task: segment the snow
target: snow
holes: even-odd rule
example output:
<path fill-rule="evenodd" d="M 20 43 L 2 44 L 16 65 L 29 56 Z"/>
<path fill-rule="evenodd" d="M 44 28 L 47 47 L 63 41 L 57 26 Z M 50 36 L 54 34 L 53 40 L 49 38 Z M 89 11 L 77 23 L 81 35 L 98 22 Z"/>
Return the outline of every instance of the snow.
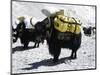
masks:
<path fill-rule="evenodd" d="M 23 46 L 20 42 L 19 38 L 17 42 L 12 44 L 12 52 L 13 50 L 12 57 L 12 73 L 24 73 L 41 72 L 54 71 L 71 70 L 88 69 L 94 69 L 96 66 L 95 47 L 95 35 L 93 35 L 90 37 L 84 35 L 82 31 L 82 43 L 80 48 L 79 49 L 77 53 L 78 54 L 77 59 L 73 60 L 69 60 L 68 57 L 70 56 L 71 52 L 71 50 L 64 48 L 61 49 L 61 53 L 59 58 L 59 62 L 57 64 L 53 64 L 52 61 L 52 56 L 49 54 L 48 47 L 45 40 L 44 44 L 40 43 L 40 44 L 39 48 L 33 48 L 31 47 L 35 44 L 32 42 L 29 43 L 29 48 L 25 50 L 22 48 Z M 12 11 L 12 23 L 14 27 L 15 23 L 16 17 L 21 16 L 23 16 L 34 17 L 35 22 L 41 20 L 45 18 L 46 16 L 41 13 L 41 9 L 44 8 L 52 6 L 52 7 L 64 9 L 65 13 L 65 15 L 70 16 L 72 16 L 80 19 L 82 23 L 82 26 L 95 26 L 95 9 L 94 7 L 86 6 L 82 6 L 66 5 L 46 4 L 35 3 L 19 2 L 14 2 L 13 0 Z M 28 22 L 29 24 L 29 21 Z"/>
<path fill-rule="evenodd" d="M 13 55 L 12 58 L 12 63 L 13 61 L 12 68 L 12 72 L 15 73 L 23 73 L 38 72 L 53 71 L 71 70 L 86 69 L 96 68 L 95 67 L 95 39 L 94 39 L 91 37 L 83 36 L 85 37 L 81 40 L 85 40 L 82 43 L 81 48 L 78 50 L 77 55 L 78 53 L 78 58 L 75 60 L 68 60 L 67 57 L 69 57 L 71 53 L 71 50 L 66 49 L 62 49 L 61 52 L 61 54 L 59 58 L 60 59 L 57 65 L 53 65 L 52 60 L 51 61 L 52 56 L 48 53 L 48 48 L 46 44 L 46 41 L 44 44 L 40 44 L 39 48 L 24 50 L 16 51 L 11 55 Z M 30 43 L 30 46 L 33 46 L 34 44 L 35 43 Z M 13 46 L 15 49 L 15 45 L 16 47 L 18 46 L 14 44 Z M 18 45 L 19 47 L 19 44 Z M 19 48 L 20 50 L 20 47 Z"/>

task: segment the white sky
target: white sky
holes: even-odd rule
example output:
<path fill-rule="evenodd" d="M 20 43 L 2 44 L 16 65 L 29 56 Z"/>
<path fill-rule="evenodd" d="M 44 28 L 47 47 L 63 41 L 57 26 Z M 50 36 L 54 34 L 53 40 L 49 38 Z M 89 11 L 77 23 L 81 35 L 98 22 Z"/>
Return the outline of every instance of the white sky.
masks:
<path fill-rule="evenodd" d="M 64 12 L 66 16 L 68 16 L 78 18 L 82 21 L 84 25 L 86 25 L 90 23 L 95 24 L 95 7 L 91 6 L 85 6 L 71 5 L 69 5 L 65 4 L 67 5 L 60 4 L 62 5 L 58 4 L 49 4 L 41 3 L 27 2 L 17 2 L 13 1 L 12 6 L 12 13 L 13 25 L 15 20 L 18 16 L 23 16 L 32 17 L 36 18 L 38 20 L 42 20 L 46 17 L 41 11 L 42 9 L 46 9 L 50 11 L 51 12 L 52 12 L 56 11 L 60 9 L 64 9 Z"/>

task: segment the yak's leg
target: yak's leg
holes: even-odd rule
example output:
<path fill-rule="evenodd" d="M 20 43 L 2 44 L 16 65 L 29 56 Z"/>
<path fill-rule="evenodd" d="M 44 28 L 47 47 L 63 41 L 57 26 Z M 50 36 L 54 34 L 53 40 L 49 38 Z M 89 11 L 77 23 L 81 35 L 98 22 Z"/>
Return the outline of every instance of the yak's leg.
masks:
<path fill-rule="evenodd" d="M 53 42 L 48 40 L 47 43 L 48 41 L 49 47 L 49 52 L 53 57 L 53 62 L 56 63 L 57 62 L 61 51 L 61 47 L 57 45 L 59 44 L 57 42 L 56 44 L 53 40 Z"/>
<path fill-rule="evenodd" d="M 72 59 L 76 59 L 77 57 L 77 51 L 79 48 L 81 44 L 81 34 L 79 34 L 79 36 L 75 38 L 74 39 L 72 45 L 72 50 L 71 57 Z"/>
<path fill-rule="evenodd" d="M 13 34 L 13 42 L 15 43 L 17 41 L 18 37 L 16 34 Z"/>
<path fill-rule="evenodd" d="M 77 50 L 73 49 L 72 48 L 72 52 L 70 57 L 72 58 L 70 59 L 76 59 L 77 57 Z"/>
<path fill-rule="evenodd" d="M 36 48 L 37 43 L 35 41 L 35 43 L 33 47 L 34 48 Z"/>
<path fill-rule="evenodd" d="M 37 47 L 39 47 L 39 41 L 37 44 Z"/>
<path fill-rule="evenodd" d="M 28 46 L 29 42 L 25 42 L 24 44 L 24 48 L 28 48 Z"/>
<path fill-rule="evenodd" d="M 58 62 L 58 60 L 61 50 L 62 49 L 58 47 L 56 48 L 55 48 L 53 61 L 54 63 Z"/>

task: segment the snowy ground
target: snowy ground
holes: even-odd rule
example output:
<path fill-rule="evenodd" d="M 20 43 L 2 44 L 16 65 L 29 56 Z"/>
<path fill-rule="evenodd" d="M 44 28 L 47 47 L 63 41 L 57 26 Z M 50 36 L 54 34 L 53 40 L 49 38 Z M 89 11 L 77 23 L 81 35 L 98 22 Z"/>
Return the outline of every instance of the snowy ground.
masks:
<path fill-rule="evenodd" d="M 31 42 L 29 44 L 29 48 L 25 50 L 21 47 L 23 47 L 20 42 L 20 40 L 19 39 L 16 43 L 12 44 L 12 73 L 24 73 L 39 72 L 56 71 L 68 70 L 72 70 L 87 69 L 91 69 L 95 68 L 95 61 L 96 63 L 95 54 L 95 35 L 93 35 L 90 37 L 88 37 L 83 34 L 82 35 L 82 42 L 81 46 L 78 51 L 77 53 L 78 55 L 77 59 L 73 60 L 69 60 L 68 57 L 70 56 L 71 52 L 71 50 L 67 49 L 63 49 L 61 50 L 61 54 L 59 58 L 60 59 L 58 63 L 55 65 L 52 64 L 52 57 L 49 53 L 48 51 L 48 47 L 46 43 L 46 40 L 44 44 L 40 44 L 39 48 L 33 48 L 31 47 L 35 44 Z M 16 17 L 22 15 L 33 16 L 39 19 L 43 19 L 45 16 L 41 13 L 40 13 L 41 5 L 41 4 L 27 3 L 13 2 L 13 4 L 12 9 L 13 7 L 12 14 L 12 21 L 13 27 L 15 22 Z M 58 6 L 59 7 L 65 8 L 66 7 L 68 9 L 65 11 L 68 11 L 72 14 L 68 15 L 70 16 L 76 15 L 73 17 L 77 17 L 82 21 L 83 25 L 84 26 L 88 26 L 89 24 L 94 26 L 95 24 L 95 16 L 94 7 L 88 7 L 84 6 L 84 8 L 80 6 L 80 7 L 75 6 L 71 6 L 71 8 L 69 4 L 69 6 Z M 46 7 L 48 5 L 44 4 L 44 6 L 42 3 L 42 7 Z M 65 15 L 67 15 L 70 13 L 65 13 Z M 30 8 L 32 12 L 29 12 Z M 41 15 L 40 17 L 39 14 Z M 55 4 L 54 6 L 56 6 Z M 33 6 L 35 7 L 32 7 Z"/>
<path fill-rule="evenodd" d="M 95 68 L 95 59 L 96 61 L 95 56 L 95 38 L 94 36 L 92 37 L 83 36 L 83 39 L 81 40 L 85 40 L 82 43 L 81 48 L 78 50 L 77 55 L 78 53 L 78 58 L 74 60 L 68 60 L 67 57 L 70 56 L 71 50 L 66 49 L 62 49 L 61 54 L 59 58 L 60 59 L 58 63 L 59 64 L 53 65 L 51 58 L 52 58 L 48 52 L 48 48 L 46 44 L 46 42 L 42 45 L 41 43 L 39 48 L 31 48 L 34 44 L 35 43 L 30 43 L 29 46 L 30 46 L 29 49 L 25 50 L 23 50 L 21 44 L 19 47 L 19 41 L 15 44 L 13 44 L 13 50 L 14 52 L 12 54 L 12 72 L 15 73 L 24 73 L 39 72 L 54 71 L 69 70 L 87 69 Z"/>

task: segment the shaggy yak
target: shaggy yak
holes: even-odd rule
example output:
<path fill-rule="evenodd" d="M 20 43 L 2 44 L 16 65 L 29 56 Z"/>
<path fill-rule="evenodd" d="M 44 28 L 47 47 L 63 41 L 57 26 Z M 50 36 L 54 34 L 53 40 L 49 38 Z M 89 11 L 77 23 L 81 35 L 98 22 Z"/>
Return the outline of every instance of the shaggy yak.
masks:
<path fill-rule="evenodd" d="M 92 27 L 88 27 L 87 29 L 87 27 L 83 27 L 84 34 L 88 36 L 91 36 L 92 31 Z"/>
<path fill-rule="evenodd" d="M 95 34 L 96 28 L 97 27 L 93 27 L 89 26 L 91 27 L 83 27 L 83 31 L 86 36 L 91 36 L 92 33 Z"/>
<path fill-rule="evenodd" d="M 58 61 L 60 53 L 61 53 L 61 48 L 68 48 L 72 50 L 72 52 L 70 58 L 73 59 L 77 58 L 77 51 L 80 47 L 81 43 L 81 31 L 79 34 L 75 34 L 70 32 L 63 32 L 65 33 L 58 31 L 58 30 L 54 28 L 54 18 L 56 17 L 52 17 L 48 18 L 45 18 L 43 21 L 36 23 L 35 27 L 38 32 L 39 36 L 40 34 L 46 38 L 49 49 L 49 53 L 53 56 L 53 61 L 54 63 Z"/>
<path fill-rule="evenodd" d="M 18 38 L 19 38 L 21 42 L 24 46 L 24 48 L 27 48 L 30 41 L 31 42 L 35 42 L 35 45 L 32 47 L 36 48 L 34 47 L 39 47 L 39 43 L 41 42 L 40 36 L 42 39 L 41 35 L 37 36 L 37 34 L 36 30 L 31 28 L 32 29 L 26 29 L 25 24 L 26 23 L 22 22 L 18 24 L 16 29 L 15 30 L 12 26 L 12 32 L 13 42 L 16 42 Z M 43 42 L 43 41 L 42 40 L 42 42 Z"/>

